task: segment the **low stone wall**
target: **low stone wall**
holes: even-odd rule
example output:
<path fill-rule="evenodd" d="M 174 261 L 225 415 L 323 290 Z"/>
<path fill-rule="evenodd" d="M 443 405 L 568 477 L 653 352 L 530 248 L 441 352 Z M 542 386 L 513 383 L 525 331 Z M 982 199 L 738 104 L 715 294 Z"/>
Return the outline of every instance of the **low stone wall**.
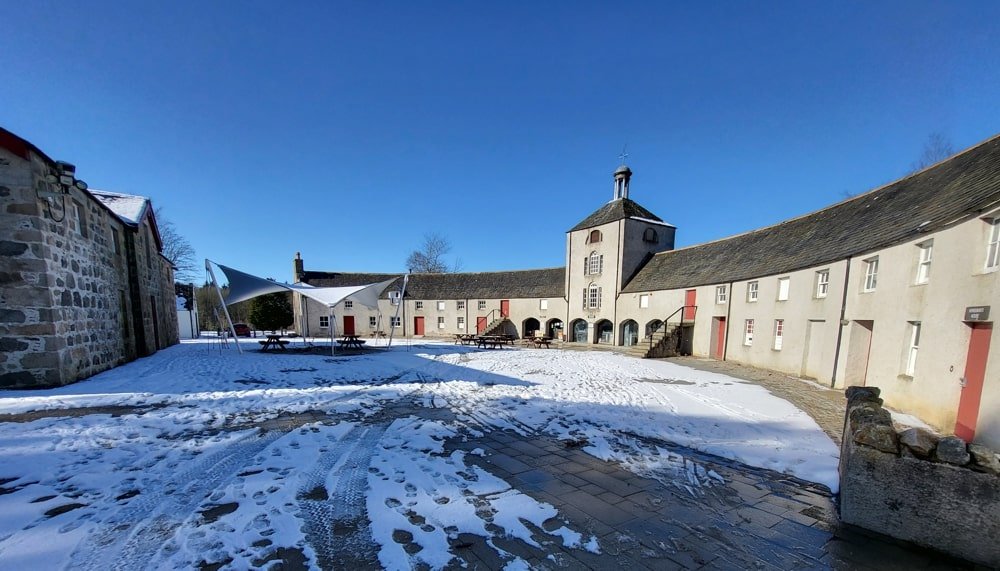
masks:
<path fill-rule="evenodd" d="M 954 436 L 940 437 L 924 429 L 912 428 L 898 432 L 893 426 L 890 413 L 882 407 L 879 389 L 874 387 L 849 387 L 847 391 L 848 402 L 840 463 L 840 515 L 843 522 L 942 551 L 967 560 L 992 567 L 1000 567 L 1000 459 L 999 455 L 984 447 L 967 443 Z"/>

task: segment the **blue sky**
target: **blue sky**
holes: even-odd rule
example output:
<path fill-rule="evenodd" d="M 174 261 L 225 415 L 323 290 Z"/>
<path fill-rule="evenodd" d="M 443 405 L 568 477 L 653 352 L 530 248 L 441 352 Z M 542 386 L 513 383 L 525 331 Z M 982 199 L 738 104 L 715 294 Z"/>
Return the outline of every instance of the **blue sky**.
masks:
<path fill-rule="evenodd" d="M 199 255 L 265 276 L 289 280 L 294 253 L 301 250 L 308 270 L 403 271 L 405 258 L 428 231 L 448 236 L 465 271 L 559 266 L 565 263 L 565 231 L 612 197 L 612 177 L 623 145 L 628 144 L 632 198 L 678 228 L 678 247 L 713 240 L 814 210 L 905 175 L 932 131 L 946 135 L 957 151 L 1000 133 L 1000 3 L 886 2 L 830 3 L 510 2 L 57 2 L 0 0 L 0 124 L 36 144 L 51 156 L 77 164 L 79 177 L 96 188 L 151 196 L 195 247 Z"/>

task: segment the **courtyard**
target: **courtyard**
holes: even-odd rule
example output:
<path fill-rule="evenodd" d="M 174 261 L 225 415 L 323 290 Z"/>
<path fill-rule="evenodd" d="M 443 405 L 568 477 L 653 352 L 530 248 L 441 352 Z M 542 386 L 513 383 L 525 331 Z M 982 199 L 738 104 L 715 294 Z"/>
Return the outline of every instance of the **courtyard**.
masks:
<path fill-rule="evenodd" d="M 57 568 L 92 569 L 183 568 L 203 569 L 416 568 L 528 569 L 583 568 L 927 568 L 957 564 L 838 525 L 835 511 L 838 453 L 830 410 L 821 422 L 756 382 L 668 361 L 642 360 L 613 352 L 546 349 L 481 350 L 447 343 L 417 342 L 341 356 L 257 351 L 255 339 L 244 342 L 245 355 L 205 340 L 183 343 L 73 385 L 53 390 L 6 392 L 0 400 L 0 569 Z"/>

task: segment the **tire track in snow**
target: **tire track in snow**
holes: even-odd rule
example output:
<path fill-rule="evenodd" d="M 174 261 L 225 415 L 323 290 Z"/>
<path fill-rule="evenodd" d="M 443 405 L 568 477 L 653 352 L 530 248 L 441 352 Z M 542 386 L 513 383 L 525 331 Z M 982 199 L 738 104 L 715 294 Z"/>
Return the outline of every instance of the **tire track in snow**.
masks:
<path fill-rule="evenodd" d="M 303 527 L 307 540 L 316 554 L 316 566 L 322 569 L 347 568 L 356 563 L 361 567 L 377 559 L 377 550 L 371 536 L 366 508 L 366 491 L 369 466 L 377 444 L 387 428 L 387 424 L 377 424 L 357 427 L 344 436 L 336 447 L 323 455 L 317 467 L 309 475 L 299 497 L 299 506 L 304 522 Z M 333 481 L 331 489 L 327 489 L 327 483 Z"/>
<path fill-rule="evenodd" d="M 124 508 L 87 537 L 76 549 L 71 559 L 75 568 L 99 570 L 116 569 L 129 570 L 149 567 L 159 551 L 184 521 L 188 519 L 209 494 L 228 481 L 255 456 L 285 433 L 277 430 L 262 434 L 254 433 L 198 462 L 188 470 L 173 477 L 171 481 L 179 483 L 177 488 L 171 488 L 169 484 L 153 489 L 147 488 Z"/>

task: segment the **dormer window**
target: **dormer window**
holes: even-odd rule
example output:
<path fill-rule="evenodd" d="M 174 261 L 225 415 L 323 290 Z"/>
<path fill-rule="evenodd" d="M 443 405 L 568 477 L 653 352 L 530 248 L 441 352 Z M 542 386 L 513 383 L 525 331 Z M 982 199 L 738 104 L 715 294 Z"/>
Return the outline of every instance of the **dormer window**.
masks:
<path fill-rule="evenodd" d="M 602 235 L 600 231 L 595 229 L 591 231 L 588 237 L 587 243 L 598 243 L 602 241 Z"/>
<path fill-rule="evenodd" d="M 647 242 L 656 243 L 658 240 L 658 236 L 656 231 L 652 228 L 647 228 L 644 232 L 643 237 L 643 241 Z"/>

